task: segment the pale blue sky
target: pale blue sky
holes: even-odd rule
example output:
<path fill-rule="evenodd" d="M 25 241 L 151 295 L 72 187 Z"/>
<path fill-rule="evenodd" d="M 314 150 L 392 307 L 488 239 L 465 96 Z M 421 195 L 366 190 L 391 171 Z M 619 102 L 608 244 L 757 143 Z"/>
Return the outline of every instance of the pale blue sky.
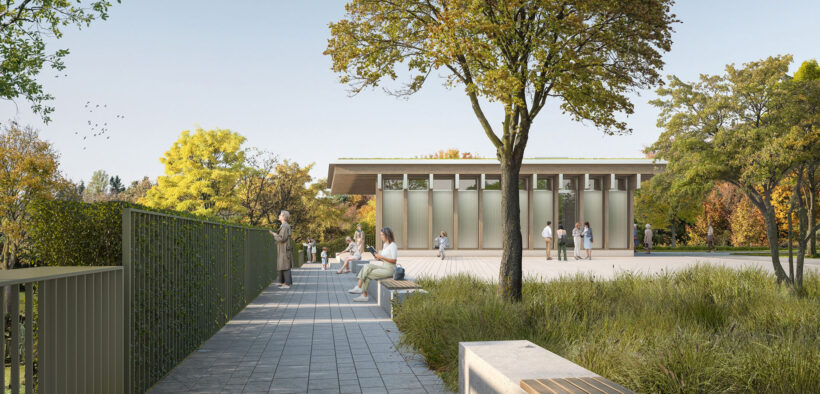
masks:
<path fill-rule="evenodd" d="M 126 0 L 112 8 L 110 19 L 82 31 L 70 31 L 56 45 L 72 50 L 66 60 L 68 77 L 53 78 L 53 72 L 44 72 L 45 88 L 54 95 L 56 111 L 49 126 L 30 113 L 27 102 L 0 102 L 0 122 L 12 118 L 39 128 L 43 137 L 53 142 L 62 155 L 62 169 L 72 180 L 87 179 L 96 168 L 121 176 L 126 183 L 146 175 L 155 178 L 164 171 L 158 159 L 183 131 L 199 125 L 205 128 L 228 128 L 247 136 L 247 145 L 269 150 L 301 163 L 316 162 L 313 176 L 326 177 L 328 163 L 339 157 L 411 157 L 449 147 L 493 157 L 493 149 L 478 124 L 462 91 L 445 89 L 435 77 L 422 92 L 406 100 L 393 98 L 378 90 L 351 98 L 329 68 L 330 59 L 322 55 L 328 36 L 327 24 L 343 15 L 345 1 L 262 1 Z M 740 63 L 789 52 L 795 56 L 793 70 L 804 60 L 818 57 L 820 1 L 719 1 L 681 0 L 674 10 L 683 23 L 676 26 L 672 51 L 666 55 L 664 74 L 674 74 L 690 81 L 700 73 L 720 73 L 726 63 Z M 552 106 L 535 120 L 526 154 L 530 157 L 639 157 L 643 146 L 651 144 L 659 134 L 656 109 L 646 103 L 654 96 L 649 90 L 634 98 L 637 112 L 626 120 L 635 131 L 632 135 L 606 137 L 593 127 L 573 122 Z M 89 120 L 96 124 L 108 123 L 110 139 L 90 137 Z M 84 106 L 88 100 L 108 107 L 91 113 Z M 501 109 L 492 105 L 484 108 L 497 120 Z"/>

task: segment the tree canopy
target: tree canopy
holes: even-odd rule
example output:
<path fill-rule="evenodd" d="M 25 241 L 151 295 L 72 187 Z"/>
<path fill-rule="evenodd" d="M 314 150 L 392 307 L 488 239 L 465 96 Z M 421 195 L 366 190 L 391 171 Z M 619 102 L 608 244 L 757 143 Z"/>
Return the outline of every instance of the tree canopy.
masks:
<path fill-rule="evenodd" d="M 110 2 L 106 0 L 7 0 L 0 3 L 0 81 L 0 98 L 11 100 L 22 97 L 31 102 L 33 112 L 40 114 L 46 123 L 54 109 L 46 103 L 54 97 L 43 90 L 42 85 L 37 79 L 43 68 L 47 65 L 58 72 L 66 68 L 63 59 L 69 52 L 67 48 L 54 51 L 47 50 L 46 41 L 51 38 L 62 38 L 63 29 L 70 26 L 82 27 L 87 26 L 96 19 L 107 19 Z"/>

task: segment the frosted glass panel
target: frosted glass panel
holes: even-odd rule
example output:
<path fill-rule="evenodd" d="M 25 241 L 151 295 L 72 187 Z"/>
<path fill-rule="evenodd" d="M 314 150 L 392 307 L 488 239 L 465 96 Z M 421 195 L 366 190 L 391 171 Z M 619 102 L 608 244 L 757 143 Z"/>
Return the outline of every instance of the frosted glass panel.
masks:
<path fill-rule="evenodd" d="M 478 191 L 459 191 L 457 199 L 458 201 L 458 248 L 478 248 Z"/>
<path fill-rule="evenodd" d="M 483 212 L 482 210 L 483 226 L 483 249 L 501 248 L 502 242 L 501 236 L 502 232 L 501 225 L 502 225 L 501 216 L 501 190 L 484 190 L 482 196 Z"/>
<path fill-rule="evenodd" d="M 403 235 L 403 190 L 383 190 L 383 198 L 382 227 L 390 227 L 393 231 L 397 245 L 400 249 L 405 247 L 402 243 Z"/>
<path fill-rule="evenodd" d="M 627 220 L 627 191 L 609 191 L 609 248 L 628 248 L 628 231 L 630 231 Z"/>
<path fill-rule="evenodd" d="M 428 190 L 418 191 L 408 191 L 408 227 L 407 248 L 422 248 L 426 249 L 428 245 Z"/>
<path fill-rule="evenodd" d="M 601 248 L 603 243 L 602 220 L 603 215 L 602 196 L 602 191 L 585 190 L 583 194 L 584 202 L 583 204 L 584 210 L 583 220 L 590 223 L 590 226 L 593 232 L 593 248 Z"/>
<path fill-rule="evenodd" d="M 553 221 L 553 192 L 548 190 L 535 190 L 533 193 L 533 227 L 532 231 L 534 244 L 534 247 L 540 249 L 545 249 L 545 244 L 541 235 L 541 231 L 546 225 L 546 221 Z M 553 225 L 553 229 L 557 231 L 557 225 Z"/>
<path fill-rule="evenodd" d="M 528 194 L 526 190 L 519 190 L 520 223 L 522 238 L 522 248 L 529 248 L 528 233 L 529 229 L 528 218 Z"/>
<path fill-rule="evenodd" d="M 433 231 L 432 238 L 435 238 L 442 231 L 446 232 L 450 241 L 450 247 L 453 247 L 453 225 L 454 221 L 453 202 L 453 191 L 437 191 L 439 190 L 433 192 Z"/>

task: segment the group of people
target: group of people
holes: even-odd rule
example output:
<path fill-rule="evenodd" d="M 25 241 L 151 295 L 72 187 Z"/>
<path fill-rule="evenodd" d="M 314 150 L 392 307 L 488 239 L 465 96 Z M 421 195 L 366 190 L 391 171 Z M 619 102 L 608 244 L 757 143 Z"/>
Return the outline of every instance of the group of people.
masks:
<path fill-rule="evenodd" d="M 591 254 L 592 244 L 594 240 L 593 233 L 591 228 L 589 222 L 585 222 L 582 229 L 580 222 L 577 222 L 572 230 L 571 235 L 573 239 L 574 251 L 574 259 L 579 260 L 584 259 L 591 260 Z M 562 224 L 559 224 L 558 229 L 555 233 L 557 240 L 558 259 L 560 262 L 562 253 L 564 262 L 568 260 L 566 248 L 568 241 L 568 235 Z M 546 246 L 546 256 L 547 260 L 551 260 L 551 251 L 553 240 L 552 222 L 548 220 L 545 227 L 542 231 L 542 236 L 545 240 Z M 581 253 L 582 239 L 583 241 L 583 247 L 586 253 L 586 257 L 582 257 Z"/>

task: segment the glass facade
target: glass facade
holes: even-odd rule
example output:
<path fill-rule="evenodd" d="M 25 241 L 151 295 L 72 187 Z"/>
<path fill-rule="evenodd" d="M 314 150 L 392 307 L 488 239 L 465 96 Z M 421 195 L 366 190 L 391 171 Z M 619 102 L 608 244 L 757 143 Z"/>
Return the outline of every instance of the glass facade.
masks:
<path fill-rule="evenodd" d="M 529 231 L 528 208 L 528 193 L 526 189 L 519 191 L 520 224 L 522 237 L 522 248 L 529 248 L 529 239 L 528 235 Z"/>
<path fill-rule="evenodd" d="M 427 190 L 409 190 L 408 197 L 407 229 L 408 233 L 407 240 L 407 248 L 420 249 L 428 247 L 428 209 L 429 203 Z"/>
<path fill-rule="evenodd" d="M 433 190 L 433 233 L 431 237 L 436 238 L 441 231 L 445 231 L 450 239 L 450 247 L 453 247 L 454 235 L 454 231 L 453 191 L 449 190 Z"/>
<path fill-rule="evenodd" d="M 465 249 L 478 248 L 478 191 L 474 190 L 460 190 L 457 197 L 458 203 L 458 248 Z"/>
<path fill-rule="evenodd" d="M 574 241 L 571 235 L 576 222 L 578 222 L 578 212 L 577 195 L 576 191 L 577 183 L 576 179 L 564 177 L 563 182 L 563 188 L 559 189 L 558 197 L 559 197 L 559 217 L 558 222 L 565 224 L 565 227 L 569 235 L 567 241 L 568 246 L 574 246 Z"/>
<path fill-rule="evenodd" d="M 543 249 L 546 247 L 541 236 L 541 231 L 546 225 L 546 221 L 553 221 L 553 192 L 550 190 L 533 190 L 533 223 L 532 236 L 534 248 Z M 554 224 L 553 229 L 557 231 L 557 226 Z M 541 179 L 537 180 L 540 184 Z"/>
<path fill-rule="evenodd" d="M 601 248 L 603 244 L 603 196 L 601 190 L 588 190 L 583 191 L 583 207 L 584 212 L 583 217 L 585 222 L 589 222 L 591 228 L 593 232 L 593 248 Z M 593 179 L 590 179 L 590 183 L 592 184 Z"/>
<path fill-rule="evenodd" d="M 502 233 L 501 228 L 502 223 L 501 218 L 501 190 L 482 190 L 482 206 L 483 234 L 482 247 L 486 249 L 492 249 L 501 248 L 502 243 L 501 238 Z M 487 186 L 490 180 L 488 178 Z"/>
<path fill-rule="evenodd" d="M 394 234 L 396 242 L 399 248 L 407 248 L 403 244 L 403 198 L 404 192 L 401 190 L 384 190 L 382 193 L 382 226 L 391 228 Z"/>

